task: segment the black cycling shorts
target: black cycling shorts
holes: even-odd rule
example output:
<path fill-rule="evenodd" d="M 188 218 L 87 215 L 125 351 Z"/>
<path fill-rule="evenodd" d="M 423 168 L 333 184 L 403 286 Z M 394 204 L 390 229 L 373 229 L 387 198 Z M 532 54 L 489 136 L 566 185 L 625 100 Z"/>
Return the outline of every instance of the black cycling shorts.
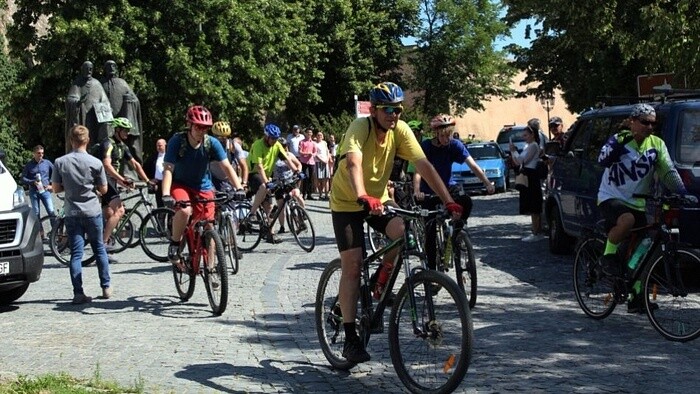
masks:
<path fill-rule="evenodd" d="M 367 211 L 347 212 L 342 212 L 332 211 L 332 221 L 337 245 L 340 252 L 356 248 L 364 248 L 365 244 L 364 229 L 364 224 L 365 220 L 374 230 L 386 235 L 386 228 L 388 224 L 395 216 L 390 214 L 380 215 L 368 215 Z M 390 200 L 383 205 L 388 205 L 397 206 L 394 202 Z"/>
<path fill-rule="evenodd" d="M 249 187 L 248 197 L 250 198 L 251 196 L 256 194 L 261 184 L 263 184 L 261 175 L 257 173 L 251 173 L 248 177 L 248 189 Z M 282 199 L 284 195 L 282 188 L 278 188 L 275 192 L 275 199 Z"/>
<path fill-rule="evenodd" d="M 119 194 L 116 188 L 109 182 L 108 183 L 108 189 L 106 193 L 101 197 L 101 205 L 103 208 L 109 205 L 112 200 L 120 198 Z"/>
<path fill-rule="evenodd" d="M 634 217 L 635 221 L 634 228 L 642 227 L 647 224 L 647 220 L 645 211 L 636 210 L 624 204 L 621 200 L 615 199 L 610 199 L 603 202 L 599 205 L 599 209 L 603 218 L 605 219 L 605 231 L 607 232 L 617 224 L 617 221 L 620 216 L 625 213 L 631 213 Z"/>

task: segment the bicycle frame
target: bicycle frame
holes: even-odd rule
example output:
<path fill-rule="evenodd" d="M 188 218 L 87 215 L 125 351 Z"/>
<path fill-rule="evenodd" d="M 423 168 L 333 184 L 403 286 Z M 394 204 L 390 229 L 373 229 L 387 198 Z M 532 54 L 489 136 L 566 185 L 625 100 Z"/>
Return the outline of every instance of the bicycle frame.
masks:
<path fill-rule="evenodd" d="M 363 259 L 360 288 L 362 314 L 369 314 L 370 327 L 374 327 L 380 323 L 388 301 L 388 297 L 396 282 L 402 266 L 410 289 L 412 285 L 412 278 L 417 271 L 426 269 L 422 258 L 420 267 L 410 267 L 407 262 L 411 251 L 416 250 L 419 255 L 423 254 L 420 242 L 416 242 L 415 246 L 407 248 L 402 247 L 416 241 L 415 225 L 421 218 L 440 211 L 410 211 L 388 206 L 387 211 L 399 214 L 404 220 L 405 229 L 402 237 L 395 240 Z M 379 260 L 386 254 L 399 247 L 402 248 L 394 260 L 394 265 L 384 290 L 381 295 L 376 308 L 372 311 L 372 294 L 369 266 L 371 262 Z M 417 316 L 413 313 L 411 318 L 414 334 L 423 337 L 427 335 L 418 325 Z M 410 310 L 416 311 L 416 303 L 415 294 L 409 293 Z M 428 309 L 430 316 L 434 315 L 432 299 L 428 301 Z M 363 255 L 367 254 L 363 245 Z"/>

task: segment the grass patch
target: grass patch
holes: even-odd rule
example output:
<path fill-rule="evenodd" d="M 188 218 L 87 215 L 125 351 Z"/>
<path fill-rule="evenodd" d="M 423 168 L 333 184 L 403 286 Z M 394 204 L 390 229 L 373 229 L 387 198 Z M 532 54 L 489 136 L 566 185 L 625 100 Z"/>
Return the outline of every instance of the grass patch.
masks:
<path fill-rule="evenodd" d="M 0 382 L 0 394 L 72 394 L 95 393 L 138 393 L 140 394 L 144 392 L 144 384 L 140 376 L 132 387 L 124 387 L 114 382 L 103 380 L 100 375 L 98 367 L 92 379 L 77 379 L 65 373 L 51 374 L 42 375 L 37 377 L 20 376 L 15 380 L 11 380 Z"/>

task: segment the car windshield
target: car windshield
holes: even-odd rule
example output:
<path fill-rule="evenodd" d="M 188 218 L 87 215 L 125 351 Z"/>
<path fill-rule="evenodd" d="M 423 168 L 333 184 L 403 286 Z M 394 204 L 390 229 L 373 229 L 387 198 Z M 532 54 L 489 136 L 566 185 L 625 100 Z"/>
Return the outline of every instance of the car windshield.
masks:
<path fill-rule="evenodd" d="M 521 127 L 522 128 L 515 128 L 505 129 L 500 132 L 497 138 L 497 142 L 500 144 L 509 143 L 511 136 L 514 143 L 517 142 L 526 142 L 522 136 L 522 131 L 525 129 Z"/>
<path fill-rule="evenodd" d="M 470 155 L 476 160 L 497 159 L 501 158 L 500 152 L 496 146 L 492 145 L 479 145 L 475 146 L 468 146 L 468 150 Z"/>
<path fill-rule="evenodd" d="M 678 162 L 691 165 L 700 164 L 700 111 L 695 110 L 693 111 L 684 111 L 681 117 L 680 128 L 680 149 L 678 153 Z"/>

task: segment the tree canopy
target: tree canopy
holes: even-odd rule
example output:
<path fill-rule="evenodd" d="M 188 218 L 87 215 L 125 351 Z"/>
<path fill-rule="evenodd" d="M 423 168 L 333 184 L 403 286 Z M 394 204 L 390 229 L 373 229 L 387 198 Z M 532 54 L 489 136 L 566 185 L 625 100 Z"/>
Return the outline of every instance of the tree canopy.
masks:
<path fill-rule="evenodd" d="M 487 0 L 458 1 L 454 0 L 421 0 L 420 5 L 421 20 L 416 26 L 417 45 L 414 52 L 409 55 L 409 64 L 414 68 L 410 86 L 418 92 L 418 98 L 423 114 L 435 114 L 441 112 L 451 112 L 460 115 L 470 108 L 479 110 L 484 108 L 482 102 L 495 97 L 508 97 L 513 93 L 511 86 L 514 70 L 508 63 L 503 53 L 494 50 L 493 43 L 496 38 L 508 32 L 507 25 L 498 18 L 500 8 L 492 2 Z"/>
<path fill-rule="evenodd" d="M 578 112 L 594 104 L 603 96 L 637 96 L 636 79 L 638 75 L 666 72 L 674 72 L 678 80 L 686 79 L 692 87 L 700 83 L 699 60 L 700 6 L 695 0 L 639 0 L 617 1 L 591 0 L 583 2 L 573 2 L 566 0 L 503 0 L 508 9 L 505 20 L 511 24 L 524 20 L 534 19 L 539 27 L 530 48 L 524 48 L 513 45 L 508 48 L 515 57 L 514 65 L 528 74 L 523 84 L 534 83 L 535 87 L 527 89 L 527 94 L 538 95 L 549 93 L 560 88 L 571 111 Z"/>

